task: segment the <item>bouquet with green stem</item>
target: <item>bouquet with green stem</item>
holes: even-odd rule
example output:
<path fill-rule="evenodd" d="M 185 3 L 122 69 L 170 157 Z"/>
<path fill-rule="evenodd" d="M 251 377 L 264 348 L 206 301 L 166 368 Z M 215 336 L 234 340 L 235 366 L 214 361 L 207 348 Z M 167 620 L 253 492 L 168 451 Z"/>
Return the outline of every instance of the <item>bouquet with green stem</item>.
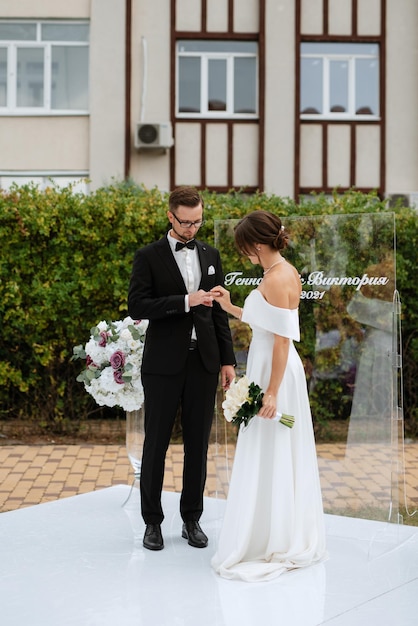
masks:
<path fill-rule="evenodd" d="M 245 375 L 238 379 L 235 379 L 226 393 L 222 406 L 224 414 L 226 420 L 239 426 L 243 423 L 245 428 L 256 414 L 257 415 L 262 405 L 262 400 L 264 393 L 259 385 L 249 381 L 248 377 Z M 278 421 L 289 428 L 293 427 L 295 420 L 293 416 L 278 412 L 272 421 Z"/>

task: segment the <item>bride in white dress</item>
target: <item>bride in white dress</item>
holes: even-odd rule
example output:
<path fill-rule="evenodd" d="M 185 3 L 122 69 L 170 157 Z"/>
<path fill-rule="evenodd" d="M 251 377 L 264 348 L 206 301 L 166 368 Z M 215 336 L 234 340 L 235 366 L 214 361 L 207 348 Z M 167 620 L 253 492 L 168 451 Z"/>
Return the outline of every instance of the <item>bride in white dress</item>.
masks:
<path fill-rule="evenodd" d="M 280 251 L 286 247 L 288 238 L 278 216 L 260 210 L 245 216 L 235 228 L 235 241 L 238 248 L 251 262 L 260 264 L 264 270 L 263 282 L 246 298 L 243 310 L 231 303 L 229 291 L 220 286 L 212 290 L 212 295 L 224 310 L 250 325 L 252 329 L 252 339 L 248 355 L 247 378 L 264 389 L 263 406 L 247 427 L 239 432 L 225 513 L 217 550 L 212 560 L 212 567 L 223 578 L 251 581 L 270 580 L 289 570 L 304 567 L 323 560 L 326 556 L 324 518 L 313 429 L 304 368 L 292 341 L 299 341 L 298 308 L 301 290 L 300 278 L 295 268 L 281 256 Z M 278 412 L 293 415 L 296 420 L 292 429 L 272 419 Z"/>

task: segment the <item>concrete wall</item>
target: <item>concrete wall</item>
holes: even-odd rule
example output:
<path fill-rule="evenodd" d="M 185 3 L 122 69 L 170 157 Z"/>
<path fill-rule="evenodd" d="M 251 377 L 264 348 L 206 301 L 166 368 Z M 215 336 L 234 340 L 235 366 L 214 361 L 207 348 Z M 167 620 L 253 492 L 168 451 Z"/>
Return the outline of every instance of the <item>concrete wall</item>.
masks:
<path fill-rule="evenodd" d="M 125 0 L 91 0 L 90 47 L 90 99 L 89 170 L 93 189 L 112 182 L 112 178 L 119 180 L 124 179 L 125 132 Z"/>
<path fill-rule="evenodd" d="M 386 106 L 387 110 L 386 154 L 386 193 L 405 193 L 418 191 L 418 40 L 417 36 L 418 18 L 418 2 L 414 0 L 402 0 L 402 4 L 397 0 L 387 0 L 387 72 L 386 76 L 387 96 Z"/>
<path fill-rule="evenodd" d="M 283 196 L 293 196 L 294 182 L 294 123 L 295 107 L 294 103 L 295 85 L 295 13 L 294 0 L 278 2 L 274 0 L 266 0 L 266 73 L 265 116 L 265 189 L 268 193 L 279 194 Z"/>
<path fill-rule="evenodd" d="M 151 188 L 156 186 L 163 190 L 169 190 L 169 181 L 170 151 L 163 152 L 151 150 L 139 151 L 134 148 L 134 134 L 137 122 L 170 122 L 170 0 L 133 0 L 132 46 L 132 81 L 131 118 L 132 135 L 131 140 L 131 177 L 137 182 Z"/>
<path fill-rule="evenodd" d="M 0 117 L 0 166 L 2 170 L 58 171 L 89 171 L 88 157 L 89 146 L 88 117 L 41 117 Z"/>
<path fill-rule="evenodd" d="M 0 0 L 0 18 L 18 18 L 22 19 L 27 18 L 31 19 L 52 18 L 72 18 L 87 19 L 90 15 L 90 8 L 91 0 Z"/>

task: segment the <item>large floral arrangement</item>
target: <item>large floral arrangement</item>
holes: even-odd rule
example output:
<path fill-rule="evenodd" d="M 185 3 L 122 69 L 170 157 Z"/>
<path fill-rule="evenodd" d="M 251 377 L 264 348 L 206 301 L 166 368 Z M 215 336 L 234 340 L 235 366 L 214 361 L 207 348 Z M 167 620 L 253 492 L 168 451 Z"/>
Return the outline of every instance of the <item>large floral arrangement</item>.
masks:
<path fill-rule="evenodd" d="M 226 420 L 239 426 L 243 423 L 246 428 L 250 421 L 259 411 L 262 406 L 262 399 L 264 394 L 260 386 L 254 383 L 249 381 L 248 377 L 245 375 L 240 378 L 233 381 L 225 396 L 222 406 Z M 281 413 L 277 413 L 273 420 L 278 421 L 287 427 L 292 428 L 295 420 L 293 416 Z"/>
<path fill-rule="evenodd" d="M 86 359 L 86 368 L 77 376 L 77 381 L 83 382 L 86 390 L 100 406 L 118 406 L 127 411 L 137 410 L 143 405 L 144 396 L 140 373 L 145 335 L 148 324 L 148 320 L 134 321 L 129 316 L 122 320 L 111 322 L 102 321 L 95 327 L 91 329 L 90 339 L 85 346 L 79 345 L 73 348 L 73 360 L 80 359 Z"/>

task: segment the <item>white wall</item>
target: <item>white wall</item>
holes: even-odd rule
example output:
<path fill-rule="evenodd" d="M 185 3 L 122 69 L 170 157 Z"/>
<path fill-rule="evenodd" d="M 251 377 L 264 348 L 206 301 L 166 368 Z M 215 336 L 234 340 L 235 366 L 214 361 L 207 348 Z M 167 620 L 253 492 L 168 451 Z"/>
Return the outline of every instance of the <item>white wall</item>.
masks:
<path fill-rule="evenodd" d="M 37 171 L 48 170 L 88 171 L 88 117 L 47 117 L 16 117 L 0 118 L 0 142 L 1 170 L 30 170 Z"/>
<path fill-rule="evenodd" d="M 290 0 L 279 2 L 275 0 L 266 0 L 266 83 L 265 106 L 265 191 L 269 193 L 292 197 L 294 188 L 294 105 L 295 83 L 295 43 L 294 0 Z"/>
<path fill-rule="evenodd" d="M 395 193 L 406 193 L 418 190 L 418 39 L 417 35 L 418 21 L 418 2 L 414 0 L 387 0 L 387 100 L 386 104 L 387 120 L 386 147 L 386 189 L 388 194 Z"/>
<path fill-rule="evenodd" d="M 91 0 L 0 0 L 0 14 L 1 18 L 53 18 L 75 18 L 84 19 L 89 17 L 90 13 L 90 4 Z"/>
<path fill-rule="evenodd" d="M 125 112 L 125 0 L 91 0 L 90 53 L 90 138 L 89 169 L 93 189 L 112 182 L 112 178 L 119 180 L 124 179 Z"/>
<path fill-rule="evenodd" d="M 149 188 L 158 187 L 162 190 L 168 190 L 170 182 L 169 175 L 170 151 L 165 152 L 149 150 L 139 151 L 134 148 L 134 131 L 138 122 L 169 122 L 170 115 L 170 0 L 135 0 L 133 4 L 132 47 L 132 81 L 131 120 L 132 133 L 131 142 L 131 176 L 137 183 L 142 184 Z"/>

